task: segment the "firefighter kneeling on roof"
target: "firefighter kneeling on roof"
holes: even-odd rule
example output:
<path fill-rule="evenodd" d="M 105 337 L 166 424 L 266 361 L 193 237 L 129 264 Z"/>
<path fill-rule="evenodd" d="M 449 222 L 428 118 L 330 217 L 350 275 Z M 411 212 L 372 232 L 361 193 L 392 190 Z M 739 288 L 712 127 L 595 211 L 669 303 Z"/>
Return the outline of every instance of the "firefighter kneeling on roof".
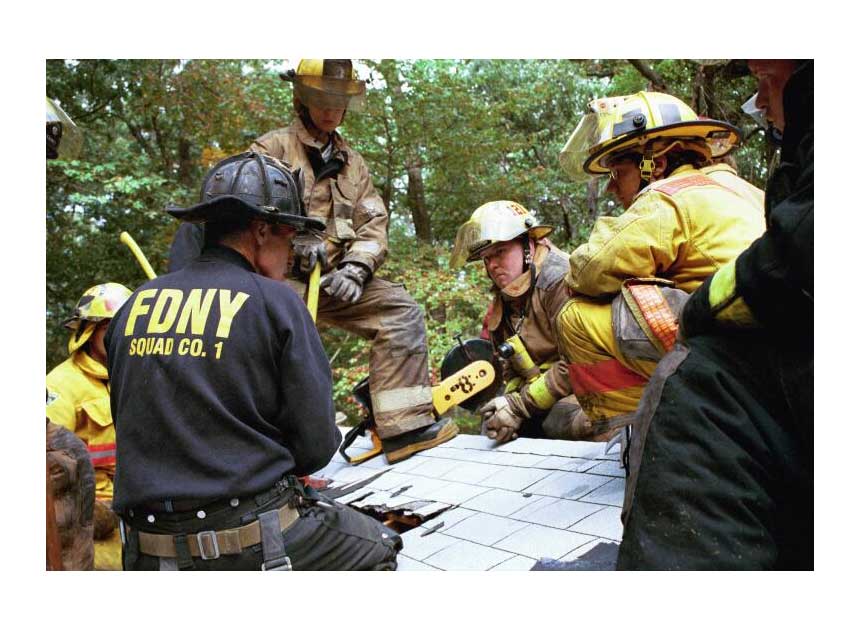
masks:
<path fill-rule="evenodd" d="M 483 419 L 482 432 L 501 443 L 519 436 L 561 439 L 588 439 L 592 436 L 590 424 L 570 390 L 566 362 L 559 357 L 553 325 L 557 314 L 568 299 L 564 278 L 569 268 L 567 256 L 547 239 L 553 227 L 538 224 L 535 215 L 518 203 L 511 201 L 493 201 L 480 206 L 459 229 L 451 260 L 452 269 L 466 262 L 482 261 L 493 284 L 494 299 L 488 314 L 488 328 L 495 353 L 504 359 L 505 395 L 497 397 L 479 409 Z"/>
<path fill-rule="evenodd" d="M 674 345 L 678 314 L 686 299 L 708 276 L 729 263 L 764 231 L 763 192 L 740 178 L 730 166 L 712 161 L 727 154 L 739 140 L 739 130 L 725 122 L 699 118 L 685 103 L 667 94 L 641 92 L 630 96 L 600 99 L 591 103 L 592 112 L 584 116 L 561 153 L 562 166 L 574 179 L 585 180 L 593 176 L 610 175 L 607 189 L 626 209 L 620 216 L 599 218 L 588 241 L 572 252 L 566 282 L 573 296 L 560 313 L 556 322 L 560 353 L 569 360 L 569 375 L 573 391 L 587 415 L 611 434 L 630 422 L 644 387 L 660 358 Z"/>
<path fill-rule="evenodd" d="M 181 270 L 150 281 L 138 289 L 115 317 L 106 339 L 112 385 L 111 402 L 117 429 L 117 469 L 114 508 L 123 520 L 125 570 L 394 569 L 401 542 L 397 534 L 380 523 L 345 506 L 329 503 L 296 479 L 326 466 L 342 438 L 334 422 L 331 371 L 315 325 L 300 298 L 283 280 L 292 260 L 292 238 L 308 229 L 322 229 L 322 222 L 306 215 L 296 175 L 275 159 L 247 152 L 219 162 L 204 179 L 200 203 L 190 208 L 169 208 L 167 212 L 185 221 L 206 222 L 204 252 Z M 136 340 L 157 337 L 172 342 L 173 352 L 149 352 L 149 342 L 131 349 Z"/>

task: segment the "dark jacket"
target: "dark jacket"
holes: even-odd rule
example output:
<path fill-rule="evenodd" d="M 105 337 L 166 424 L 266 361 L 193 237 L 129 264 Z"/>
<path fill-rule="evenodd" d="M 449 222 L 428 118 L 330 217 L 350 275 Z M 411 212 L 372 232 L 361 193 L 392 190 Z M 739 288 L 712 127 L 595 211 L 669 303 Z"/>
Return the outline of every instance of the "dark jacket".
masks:
<path fill-rule="evenodd" d="M 213 246 L 181 271 L 159 277 L 138 288 L 114 318 L 105 337 L 111 382 L 111 407 L 117 433 L 117 461 L 114 508 L 118 512 L 144 502 L 170 500 L 215 500 L 258 493 L 274 485 L 285 474 L 306 475 L 326 465 L 340 443 L 340 434 L 334 422 L 331 371 L 315 326 L 299 297 L 285 284 L 258 275 L 244 257 L 232 249 Z"/>
<path fill-rule="evenodd" d="M 813 313 L 813 218 L 814 173 L 813 152 L 813 60 L 802 62 L 787 83 L 784 92 L 786 132 L 782 142 L 781 161 L 768 183 L 766 195 L 766 232 L 738 257 L 734 264 L 722 269 L 698 289 L 684 307 L 682 327 L 686 338 L 723 328 L 762 327 L 769 333 L 792 343 L 812 347 Z"/>

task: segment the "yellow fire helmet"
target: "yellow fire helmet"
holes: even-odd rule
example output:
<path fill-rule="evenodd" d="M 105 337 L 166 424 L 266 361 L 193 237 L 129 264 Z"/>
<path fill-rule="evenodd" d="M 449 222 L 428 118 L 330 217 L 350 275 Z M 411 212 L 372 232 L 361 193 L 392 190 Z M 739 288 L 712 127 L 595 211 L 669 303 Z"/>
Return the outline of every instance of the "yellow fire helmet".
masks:
<path fill-rule="evenodd" d="M 449 264 L 453 268 L 460 267 L 465 263 L 479 260 L 482 251 L 497 243 L 513 240 L 527 233 L 529 238 L 540 239 L 550 234 L 553 230 L 552 226 L 539 225 L 534 214 L 517 202 L 505 200 L 487 202 L 475 210 L 468 221 L 459 227 Z"/>
<path fill-rule="evenodd" d="M 90 337 L 98 322 L 112 318 L 131 295 L 131 291 L 123 285 L 116 283 L 104 283 L 92 287 L 85 291 L 77 303 L 71 317 L 64 322 L 64 326 L 74 332 L 70 338 L 68 348 L 70 354 L 83 346 Z"/>
<path fill-rule="evenodd" d="M 650 161 L 677 146 L 696 151 L 709 159 L 727 155 L 739 142 L 741 137 L 739 129 L 726 122 L 699 117 L 690 107 L 680 100 L 667 94 L 643 91 L 632 95 L 597 99 L 588 104 L 592 111 L 582 118 L 561 152 L 560 161 L 563 169 L 574 181 L 587 181 L 590 177 L 608 174 L 610 159 L 627 152 L 641 153 L 643 158 L 640 168 L 644 180 L 650 181 L 652 165 Z"/>
<path fill-rule="evenodd" d="M 366 102 L 365 97 L 366 87 L 365 82 L 360 80 L 350 59 L 302 59 L 296 69 L 280 75 L 282 79 L 293 82 L 295 93 L 301 103 L 307 107 L 315 107 L 321 109 L 341 109 L 353 111 L 364 110 Z"/>

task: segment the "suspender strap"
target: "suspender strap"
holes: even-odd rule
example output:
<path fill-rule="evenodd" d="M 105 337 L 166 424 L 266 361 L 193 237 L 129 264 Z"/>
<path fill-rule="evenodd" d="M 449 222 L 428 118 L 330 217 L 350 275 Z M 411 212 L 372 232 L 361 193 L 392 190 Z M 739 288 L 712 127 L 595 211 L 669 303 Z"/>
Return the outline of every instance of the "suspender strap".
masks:
<path fill-rule="evenodd" d="M 258 519 L 260 524 L 263 559 L 261 567 L 262 571 L 275 570 L 292 570 L 291 562 L 286 553 L 278 511 L 272 510 L 259 514 Z"/>
<path fill-rule="evenodd" d="M 128 527 L 124 521 L 120 520 L 120 531 L 122 543 L 123 569 L 132 569 L 136 563 L 140 553 L 138 532 Z"/>
<path fill-rule="evenodd" d="M 189 547 L 187 536 L 183 534 L 172 536 L 176 552 L 177 566 L 179 570 L 192 570 L 195 568 Z"/>

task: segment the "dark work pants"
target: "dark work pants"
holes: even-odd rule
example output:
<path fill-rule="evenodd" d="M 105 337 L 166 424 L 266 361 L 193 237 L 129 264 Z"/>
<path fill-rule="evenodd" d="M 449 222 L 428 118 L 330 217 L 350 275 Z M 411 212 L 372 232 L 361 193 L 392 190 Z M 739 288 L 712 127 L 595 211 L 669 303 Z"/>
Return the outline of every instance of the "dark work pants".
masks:
<path fill-rule="evenodd" d="M 196 512 L 182 513 L 157 513 L 153 524 L 146 519 L 151 513 L 138 510 L 133 517 L 123 517 L 132 528 L 137 526 L 144 531 L 162 534 L 192 533 L 209 530 L 221 530 L 240 526 L 256 520 L 256 515 L 279 507 L 288 502 L 297 503 L 300 517 L 283 535 L 286 552 L 294 570 L 395 570 L 397 552 L 402 548 L 402 541 L 397 533 L 371 518 L 337 502 L 325 503 L 305 498 L 299 499 L 296 490 L 290 489 L 259 505 L 250 500 L 243 501 L 234 509 L 225 502 L 224 507 L 207 513 L 205 519 L 198 518 Z M 262 546 L 258 544 L 248 548 L 240 554 L 226 555 L 210 560 L 192 558 L 193 570 L 261 570 L 263 559 Z M 183 568 L 181 561 L 176 567 L 153 556 L 129 553 L 131 542 L 123 547 L 123 565 L 125 570 L 157 570 L 168 568 Z"/>
<path fill-rule="evenodd" d="M 689 353 L 666 378 L 659 368 L 648 387 L 657 402 L 649 423 L 647 390 L 639 410 L 641 438 L 631 447 L 631 471 L 625 503 L 625 530 L 619 552 L 618 569 L 813 569 L 813 369 L 811 339 L 807 348 L 784 348 L 796 340 L 768 338 L 761 332 L 698 336 L 689 341 Z M 674 362 L 670 352 L 660 364 Z"/>

